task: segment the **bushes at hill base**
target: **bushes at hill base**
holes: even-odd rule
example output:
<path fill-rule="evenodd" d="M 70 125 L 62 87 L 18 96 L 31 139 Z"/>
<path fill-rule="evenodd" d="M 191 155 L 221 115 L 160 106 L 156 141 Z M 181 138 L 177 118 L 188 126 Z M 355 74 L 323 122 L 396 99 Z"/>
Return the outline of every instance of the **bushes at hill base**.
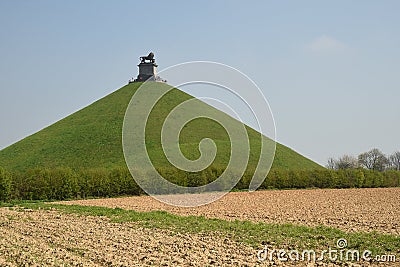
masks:
<path fill-rule="evenodd" d="M 12 184 L 12 193 L 11 195 L 13 199 L 30 200 L 62 200 L 76 198 L 101 197 L 110 197 L 124 195 L 138 195 L 143 194 L 142 190 L 138 187 L 128 170 L 125 168 L 103 169 L 103 168 L 75 171 L 69 168 L 40 169 L 36 169 L 30 170 L 25 173 L 17 173 L 13 175 Z"/>
<path fill-rule="evenodd" d="M 76 171 L 69 168 L 39 169 L 33 169 L 23 173 L 12 173 L 0 168 L 0 201 L 6 201 L 14 199 L 19 200 L 60 200 L 80 198 L 107 197 L 130 195 L 141 195 L 145 193 L 137 184 L 127 168 L 120 168 L 106 169 L 102 168 L 81 170 Z M 391 171 L 379 172 L 362 169 L 350 170 L 327 170 L 297 171 L 271 170 L 267 177 L 261 185 L 259 189 L 291 189 L 314 188 L 347 188 L 400 187 L 400 171 Z M 199 186 L 212 182 L 222 174 L 224 169 L 217 166 L 212 166 L 203 171 L 192 173 L 187 173 L 173 169 L 163 168 L 157 170 L 161 175 L 173 183 L 183 186 Z M 251 173 L 245 173 L 233 189 L 244 190 L 248 188 L 252 177 Z M 134 171 L 134 176 L 151 177 L 148 174 L 138 171 Z M 230 173 L 231 178 L 237 178 L 239 174 Z"/>
<path fill-rule="evenodd" d="M 278 189 L 290 189 L 313 188 L 364 188 L 387 187 L 400 187 L 400 171 L 388 171 L 382 172 L 359 169 L 354 170 L 325 170 L 303 171 L 292 171 L 272 170 L 264 181 L 260 188 L 265 189 L 273 188 Z"/>
<path fill-rule="evenodd" d="M 9 200 L 11 196 L 12 178 L 11 173 L 8 172 L 2 168 L 0 168 L 0 201 L 5 201 Z"/>

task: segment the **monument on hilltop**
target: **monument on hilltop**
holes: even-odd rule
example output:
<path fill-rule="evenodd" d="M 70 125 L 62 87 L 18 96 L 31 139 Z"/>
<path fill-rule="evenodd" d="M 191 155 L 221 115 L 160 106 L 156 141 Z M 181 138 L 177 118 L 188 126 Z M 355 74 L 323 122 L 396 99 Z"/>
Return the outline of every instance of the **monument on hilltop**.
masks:
<path fill-rule="evenodd" d="M 157 69 L 158 65 L 155 62 L 154 53 L 150 52 L 148 56 L 141 56 L 140 58 L 140 62 L 138 66 L 139 68 L 139 73 L 136 79 L 133 79 L 129 80 L 129 83 L 135 82 L 156 81 L 161 82 L 165 82 L 167 81 L 161 79 L 157 74 Z"/>

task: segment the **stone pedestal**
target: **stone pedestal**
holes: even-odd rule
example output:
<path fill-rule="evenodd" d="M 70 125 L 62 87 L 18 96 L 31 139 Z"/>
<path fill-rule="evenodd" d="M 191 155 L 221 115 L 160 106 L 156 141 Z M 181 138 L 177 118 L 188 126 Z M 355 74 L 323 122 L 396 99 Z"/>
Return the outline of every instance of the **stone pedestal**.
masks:
<path fill-rule="evenodd" d="M 138 82 L 143 82 L 147 80 L 154 81 L 158 80 L 157 79 L 157 69 L 158 65 L 156 63 L 152 62 L 142 62 L 138 65 L 139 69 L 139 73 L 136 80 Z"/>

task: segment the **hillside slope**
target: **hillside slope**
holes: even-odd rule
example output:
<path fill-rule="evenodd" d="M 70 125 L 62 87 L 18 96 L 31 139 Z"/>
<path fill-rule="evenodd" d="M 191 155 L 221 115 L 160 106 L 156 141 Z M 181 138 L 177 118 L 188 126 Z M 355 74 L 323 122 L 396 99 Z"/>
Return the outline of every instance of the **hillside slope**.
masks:
<path fill-rule="evenodd" d="M 103 167 L 108 168 L 125 165 L 122 147 L 122 128 L 125 112 L 131 98 L 141 83 L 133 83 L 123 87 L 107 96 L 42 130 L 0 151 L 0 166 L 10 170 L 24 170 L 37 167 L 54 167 L 63 166 L 78 169 Z M 207 119 L 197 119 L 190 122 L 182 131 L 180 138 L 180 145 L 184 155 L 192 159 L 199 157 L 198 145 L 200 140 L 206 137 L 213 139 L 217 145 L 218 153 L 214 163 L 218 165 L 226 164 L 230 155 L 230 143 L 226 132 L 219 124 Z M 146 129 L 146 141 L 151 158 L 157 167 L 171 166 L 163 153 L 160 143 L 160 129 L 165 118 L 173 108 L 184 101 L 193 97 L 175 88 L 167 94 L 155 107 L 150 116 L 148 125 Z M 277 144 L 273 168 L 280 169 L 318 169 L 322 167 L 285 146 Z M 255 168 L 260 149 L 258 140 L 261 134 L 246 126 L 251 144 L 251 152 L 249 168 Z M 203 102 L 204 107 L 214 109 Z M 157 86 L 164 86 L 157 82 Z"/>

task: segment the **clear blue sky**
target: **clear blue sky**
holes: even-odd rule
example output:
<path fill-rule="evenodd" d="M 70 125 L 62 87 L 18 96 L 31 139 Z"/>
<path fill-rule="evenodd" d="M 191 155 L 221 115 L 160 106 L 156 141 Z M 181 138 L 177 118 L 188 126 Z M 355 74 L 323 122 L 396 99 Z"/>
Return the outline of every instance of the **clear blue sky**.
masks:
<path fill-rule="evenodd" d="M 137 71 L 138 56 L 154 51 L 160 69 L 179 63 L 194 60 L 210 60 L 230 65 L 244 72 L 257 83 L 269 100 L 276 121 L 278 141 L 324 165 L 328 158 L 348 154 L 356 155 L 377 146 L 387 154 L 399 150 L 400 122 L 400 28 L 400 1 L 148 1 L 0 1 L 0 124 L 0 149 L 5 147 L 76 111 L 124 85 Z"/>

